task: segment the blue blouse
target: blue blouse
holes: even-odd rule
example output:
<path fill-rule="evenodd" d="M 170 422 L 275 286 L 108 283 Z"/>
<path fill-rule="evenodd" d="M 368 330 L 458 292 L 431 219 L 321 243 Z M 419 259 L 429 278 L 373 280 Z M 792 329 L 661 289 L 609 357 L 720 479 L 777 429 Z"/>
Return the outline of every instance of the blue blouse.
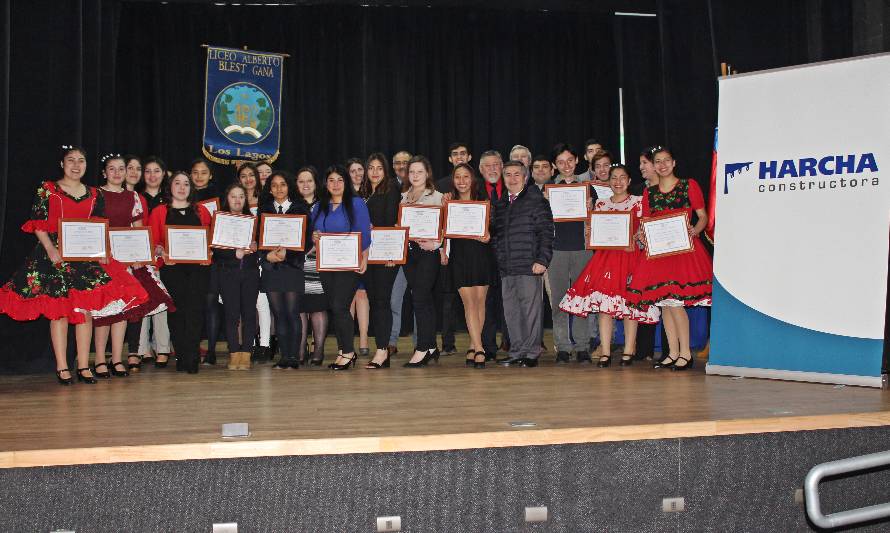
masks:
<path fill-rule="evenodd" d="M 353 223 L 349 222 L 346 210 L 342 205 L 330 213 L 319 213 L 319 203 L 313 205 L 310 218 L 314 230 L 324 233 L 338 233 L 361 232 L 362 250 L 367 250 L 371 243 L 371 226 L 369 213 L 365 203 L 362 199 L 353 197 L 352 201 Z"/>

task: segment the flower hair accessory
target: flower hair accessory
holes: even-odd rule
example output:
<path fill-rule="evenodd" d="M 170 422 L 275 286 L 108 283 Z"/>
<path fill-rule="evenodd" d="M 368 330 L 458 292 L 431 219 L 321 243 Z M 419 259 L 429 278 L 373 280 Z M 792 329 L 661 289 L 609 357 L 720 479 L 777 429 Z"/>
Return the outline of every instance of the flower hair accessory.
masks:
<path fill-rule="evenodd" d="M 61 149 L 66 150 L 70 150 L 74 148 L 74 146 L 72 145 L 63 145 L 65 144 L 61 145 Z"/>
<path fill-rule="evenodd" d="M 649 149 L 650 153 L 654 153 L 653 154 L 664 149 L 664 147 L 660 145 L 655 145 L 657 146 L 654 146 Z"/>
<path fill-rule="evenodd" d="M 122 156 L 118 153 L 110 153 L 105 155 L 100 158 L 100 163 L 104 164 L 107 161 L 111 159 L 119 158 Z"/>

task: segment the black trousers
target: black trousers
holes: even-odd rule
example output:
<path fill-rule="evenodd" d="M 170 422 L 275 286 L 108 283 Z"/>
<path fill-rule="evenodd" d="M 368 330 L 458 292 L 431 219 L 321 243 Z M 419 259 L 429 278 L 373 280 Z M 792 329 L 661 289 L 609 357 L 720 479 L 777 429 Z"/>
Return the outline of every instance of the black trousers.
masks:
<path fill-rule="evenodd" d="M 486 313 L 481 336 L 483 347 L 486 353 L 492 355 L 496 354 L 498 350 L 497 335 L 497 331 L 500 330 L 503 342 L 509 344 L 510 342 L 505 320 L 504 315 L 503 302 L 500 285 L 500 274 L 496 276 L 497 282 L 492 284 L 488 291 L 486 296 L 485 309 Z"/>
<path fill-rule="evenodd" d="M 160 272 L 161 278 L 172 298 L 176 307 L 176 312 L 168 312 L 168 322 L 172 343 L 175 349 L 177 358 L 177 367 L 197 371 L 201 333 L 201 327 L 204 322 L 205 301 L 209 280 L 209 267 L 204 265 L 186 264 L 165 265 Z"/>
<path fill-rule="evenodd" d="M 328 296 L 334 329 L 338 342 L 339 350 L 344 354 L 354 353 L 354 321 L 349 311 L 350 306 L 355 294 L 359 277 L 356 272 L 320 272 L 320 277 L 325 294 Z"/>
<path fill-rule="evenodd" d="M 434 302 L 433 291 L 440 265 L 440 258 L 439 251 L 425 251 L 412 243 L 409 250 L 407 263 L 403 266 L 408 286 L 411 290 L 417 328 L 416 332 L 417 340 L 415 350 L 420 351 L 433 350 L 436 346 L 435 334 L 436 328 L 436 316 Z"/>
<path fill-rule="evenodd" d="M 125 335 L 125 339 L 128 346 L 128 350 L 129 354 L 138 354 L 139 350 L 139 344 L 142 321 L 140 320 L 133 322 L 128 322 Z"/>
<path fill-rule="evenodd" d="M 370 306 L 370 312 L 371 330 L 374 334 L 377 349 L 387 349 L 392 327 L 391 296 L 395 279 L 398 272 L 398 267 L 387 267 L 383 265 L 368 265 L 367 270 L 364 275 L 363 279 L 368 295 Z"/>
<path fill-rule="evenodd" d="M 453 349 L 455 344 L 455 319 L 454 304 L 458 296 L 451 279 L 451 272 L 449 267 L 440 265 L 435 288 L 436 303 L 435 308 L 437 312 L 439 320 L 436 322 L 441 324 L 442 347 Z"/>
<path fill-rule="evenodd" d="M 256 304 L 259 292 L 260 275 L 258 267 L 238 268 L 240 267 L 228 268 L 221 265 L 217 265 L 219 277 L 219 290 L 222 297 L 225 321 L 225 331 L 229 352 L 251 352 L 257 325 Z M 239 342 L 238 326 L 240 320 L 242 334 Z"/>
<path fill-rule="evenodd" d="M 643 359 L 647 357 L 654 358 L 654 350 L 657 324 L 647 324 L 639 323 L 637 331 L 636 354 L 636 359 Z M 667 355 L 669 351 L 669 346 L 665 330 L 662 326 L 661 336 L 662 356 Z"/>

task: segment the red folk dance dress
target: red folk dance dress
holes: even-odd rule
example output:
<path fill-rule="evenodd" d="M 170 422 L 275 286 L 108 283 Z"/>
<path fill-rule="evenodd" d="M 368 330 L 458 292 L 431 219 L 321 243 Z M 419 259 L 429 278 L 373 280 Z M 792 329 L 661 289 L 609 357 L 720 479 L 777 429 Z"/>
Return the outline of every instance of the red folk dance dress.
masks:
<path fill-rule="evenodd" d="M 157 270 L 154 265 L 147 265 L 136 268 L 127 269 L 146 291 L 148 298 L 142 303 L 128 307 L 121 312 L 110 315 L 101 316 L 97 313 L 93 314 L 95 326 L 109 325 L 124 320 L 132 322 L 140 320 L 145 316 L 149 316 L 169 309 L 174 311 L 172 299 L 161 281 Z M 148 220 L 148 211 L 146 199 L 134 191 L 123 190 L 119 192 L 115 192 L 99 189 L 99 193 L 103 199 L 104 211 L 103 216 L 109 220 L 110 227 L 129 227 L 134 222 L 141 220 L 146 227 Z"/>
<path fill-rule="evenodd" d="M 652 306 L 688 307 L 695 306 L 710 306 L 712 294 L 712 263 L 699 238 L 695 237 L 693 241 L 693 252 L 654 258 L 643 257 L 634 275 L 629 288 L 629 301 L 634 308 L 645 311 Z M 690 179 L 680 179 L 671 191 L 662 194 L 657 184 L 644 190 L 643 205 L 643 213 L 644 217 L 674 214 L 685 212 L 690 218 L 695 210 L 706 208 L 701 189 L 695 181 Z"/>
<path fill-rule="evenodd" d="M 145 300 L 147 294 L 121 263 L 110 259 L 105 265 L 95 262 L 64 262 L 52 264 L 42 243 L 38 243 L 24 264 L 0 290 L 0 312 L 20 321 L 34 320 L 42 315 L 51 320 L 67 318 L 70 324 L 84 323 L 84 313 L 106 309 L 120 309 Z M 54 244 L 58 245 L 58 226 L 60 218 L 88 218 L 101 209 L 102 198 L 93 187 L 86 187 L 86 193 L 80 198 L 73 198 L 54 182 L 46 181 L 38 188 L 29 220 L 21 228 L 24 232 L 46 231 Z"/>
<path fill-rule="evenodd" d="M 587 317 L 589 313 L 605 313 L 617 319 L 630 319 L 646 323 L 658 323 L 660 312 L 657 307 L 651 306 L 645 310 L 636 309 L 628 306 L 628 285 L 641 259 L 641 253 L 636 247 L 633 251 L 617 250 L 599 250 L 591 258 L 575 282 L 568 290 L 560 303 L 560 309 L 576 316 Z M 630 211 L 632 219 L 632 231 L 636 233 L 642 214 L 642 197 L 629 195 L 625 200 L 615 203 L 608 199 L 598 199 L 594 206 L 594 211 Z"/>

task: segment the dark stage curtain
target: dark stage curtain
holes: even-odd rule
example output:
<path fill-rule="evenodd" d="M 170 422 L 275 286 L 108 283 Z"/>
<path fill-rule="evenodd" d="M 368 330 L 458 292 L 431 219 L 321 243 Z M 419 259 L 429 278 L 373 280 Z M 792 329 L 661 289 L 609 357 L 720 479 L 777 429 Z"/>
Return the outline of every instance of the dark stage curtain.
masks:
<path fill-rule="evenodd" d="M 614 76 L 614 42 L 608 16 L 450 8 L 366 8 L 337 6 L 265 7 L 194 5 L 160 5 L 136 3 L 123 5 L 117 61 L 116 142 L 140 154 L 159 153 L 173 166 L 181 166 L 200 153 L 204 76 L 204 43 L 288 53 L 283 96 L 282 152 L 277 166 L 292 169 L 309 162 L 320 168 L 352 156 L 366 157 L 373 150 L 391 154 L 400 149 L 429 156 L 438 175 L 447 168 L 447 145 L 458 139 L 468 143 L 476 155 L 492 147 L 505 154 L 514 143 L 528 145 L 535 153 L 545 152 L 562 139 L 578 145 L 588 136 L 600 136 L 613 146 L 617 145 L 617 81 Z"/>
<path fill-rule="evenodd" d="M 617 74 L 623 97 L 626 162 L 634 180 L 642 180 L 637 170 L 639 153 L 647 146 L 664 143 L 666 138 L 663 93 L 661 78 L 661 58 L 659 36 L 659 20 L 654 17 L 615 17 L 614 22 L 618 65 Z"/>

